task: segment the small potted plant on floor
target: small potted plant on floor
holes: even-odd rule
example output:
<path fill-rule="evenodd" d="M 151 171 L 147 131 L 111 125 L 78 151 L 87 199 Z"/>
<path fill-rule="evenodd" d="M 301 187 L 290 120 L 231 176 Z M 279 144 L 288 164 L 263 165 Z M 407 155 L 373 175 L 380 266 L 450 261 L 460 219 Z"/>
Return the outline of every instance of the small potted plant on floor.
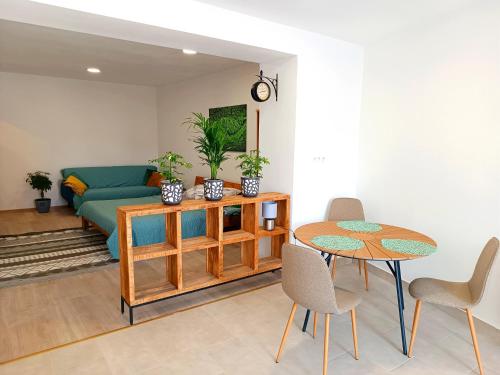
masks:
<path fill-rule="evenodd" d="M 35 190 L 38 190 L 40 193 L 40 198 L 35 199 L 35 204 L 36 208 L 39 213 L 48 213 L 50 209 L 51 203 L 51 198 L 45 198 L 45 192 L 51 190 L 52 182 L 48 176 L 51 174 L 47 172 L 37 171 L 35 172 L 31 172 L 27 174 L 26 182 Z"/>
<path fill-rule="evenodd" d="M 243 176 L 241 177 L 242 195 L 245 197 L 256 197 L 259 192 L 259 185 L 262 174 L 263 166 L 269 164 L 269 160 L 265 157 L 261 156 L 260 155 L 258 150 L 253 150 L 246 154 L 242 154 L 236 157 L 236 160 L 241 160 L 239 167 L 242 171 Z"/>
<path fill-rule="evenodd" d="M 159 173 L 165 178 L 160 182 L 161 192 L 161 198 L 164 204 L 171 205 L 177 205 L 182 201 L 183 193 L 183 181 L 177 176 L 183 174 L 179 172 L 179 168 L 191 168 L 192 164 L 184 160 L 183 156 L 173 152 L 169 151 L 155 159 L 149 161 L 156 164 L 157 164 Z"/>
<path fill-rule="evenodd" d="M 199 113 L 193 113 L 194 117 L 190 118 L 186 122 L 194 131 L 197 135 L 193 140 L 196 145 L 195 149 L 200 153 L 200 157 L 205 165 L 210 166 L 210 178 L 204 180 L 204 195 L 206 200 L 215 201 L 222 199 L 223 195 L 223 180 L 217 178 L 218 171 L 222 170 L 221 165 L 223 161 L 227 160 L 228 145 L 231 143 L 233 138 L 228 134 L 227 129 L 231 128 L 235 120 L 229 117 L 223 117 L 215 119 L 208 118 Z"/>

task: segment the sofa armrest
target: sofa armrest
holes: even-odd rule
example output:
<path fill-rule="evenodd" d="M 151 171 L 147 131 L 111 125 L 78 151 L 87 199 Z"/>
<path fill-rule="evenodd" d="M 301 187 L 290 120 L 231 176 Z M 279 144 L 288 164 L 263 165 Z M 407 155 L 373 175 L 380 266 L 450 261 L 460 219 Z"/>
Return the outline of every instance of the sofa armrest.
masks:
<path fill-rule="evenodd" d="M 70 187 L 66 186 L 62 183 L 61 182 L 60 193 L 61 191 L 61 196 L 68 202 L 68 206 L 71 207 L 75 206 L 73 204 L 74 191 L 73 193 L 73 191 Z"/>

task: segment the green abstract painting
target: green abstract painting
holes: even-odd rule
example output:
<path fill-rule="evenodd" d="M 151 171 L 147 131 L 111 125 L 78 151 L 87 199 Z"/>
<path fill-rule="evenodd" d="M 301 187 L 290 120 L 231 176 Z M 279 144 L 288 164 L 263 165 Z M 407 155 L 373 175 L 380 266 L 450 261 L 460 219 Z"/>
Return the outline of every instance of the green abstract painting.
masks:
<path fill-rule="evenodd" d="M 215 108 L 209 108 L 209 118 L 213 118 L 216 119 L 224 117 L 230 117 L 236 120 L 232 126 L 227 130 L 233 139 L 228 146 L 228 151 L 241 152 L 246 152 L 247 117 L 247 104 L 239 105 Z"/>

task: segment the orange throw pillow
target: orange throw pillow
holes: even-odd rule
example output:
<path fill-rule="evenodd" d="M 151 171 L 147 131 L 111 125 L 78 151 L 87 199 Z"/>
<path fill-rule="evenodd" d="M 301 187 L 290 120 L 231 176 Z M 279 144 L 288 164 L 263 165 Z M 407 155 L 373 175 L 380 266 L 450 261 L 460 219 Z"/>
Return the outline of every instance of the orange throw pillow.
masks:
<path fill-rule="evenodd" d="M 163 176 L 158 172 L 153 172 L 149 178 L 146 184 L 146 186 L 155 187 L 160 187 L 160 182 L 163 178 Z"/>
<path fill-rule="evenodd" d="M 88 188 L 88 186 L 82 181 L 75 176 L 71 175 L 64 181 L 64 185 L 69 187 L 73 190 L 76 195 L 82 196 Z"/>

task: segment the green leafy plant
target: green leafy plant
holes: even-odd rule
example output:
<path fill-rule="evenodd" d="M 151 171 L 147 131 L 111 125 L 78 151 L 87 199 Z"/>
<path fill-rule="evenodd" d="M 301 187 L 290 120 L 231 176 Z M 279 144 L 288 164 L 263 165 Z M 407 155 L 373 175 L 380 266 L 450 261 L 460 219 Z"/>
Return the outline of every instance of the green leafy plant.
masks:
<path fill-rule="evenodd" d="M 167 180 L 172 183 L 180 182 L 182 180 L 177 176 L 183 174 L 178 170 L 181 168 L 192 168 L 192 164 L 184 160 L 184 156 L 173 152 L 169 151 L 155 159 L 148 162 L 157 164 L 159 173 Z"/>
<path fill-rule="evenodd" d="M 239 105 L 215 108 L 209 108 L 209 116 L 211 119 L 215 119 L 223 117 L 232 117 L 234 120 L 226 130 L 231 137 L 232 138 L 227 147 L 228 151 L 243 152 L 247 151 L 246 150 L 247 115 L 247 104 Z"/>
<path fill-rule="evenodd" d="M 230 135 L 227 130 L 234 127 L 237 120 L 229 117 L 223 117 L 214 119 L 207 117 L 200 113 L 193 113 L 194 117 L 190 118 L 185 121 L 196 134 L 194 140 L 196 151 L 200 153 L 200 157 L 204 165 L 210 166 L 210 179 L 217 179 L 218 170 L 222 170 L 221 165 L 227 158 L 228 146 L 233 140 L 234 136 Z"/>
<path fill-rule="evenodd" d="M 253 178 L 261 178 L 262 174 L 263 166 L 270 164 L 269 159 L 260 155 L 258 150 L 252 150 L 247 154 L 241 154 L 234 159 L 242 161 L 239 165 L 239 168 L 241 168 L 243 176 Z"/>
<path fill-rule="evenodd" d="M 45 192 L 51 190 L 52 182 L 49 177 L 50 173 L 41 171 L 32 172 L 28 173 L 27 174 L 26 182 L 35 190 L 39 190 L 41 198 L 45 198 Z"/>

